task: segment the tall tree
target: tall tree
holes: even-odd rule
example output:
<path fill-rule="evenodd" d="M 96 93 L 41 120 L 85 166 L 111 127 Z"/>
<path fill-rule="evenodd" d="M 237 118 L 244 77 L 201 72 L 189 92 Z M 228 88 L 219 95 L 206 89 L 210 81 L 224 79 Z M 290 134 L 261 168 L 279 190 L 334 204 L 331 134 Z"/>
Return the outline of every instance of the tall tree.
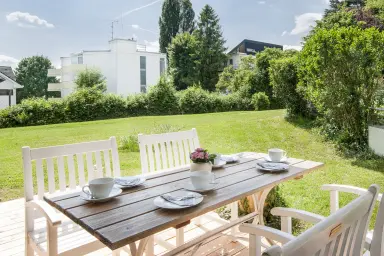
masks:
<path fill-rule="evenodd" d="M 225 52 L 226 49 L 224 45 L 226 41 L 223 38 L 218 16 L 210 5 L 205 5 L 200 14 L 197 28 L 194 32 L 198 43 L 197 56 L 198 54 L 197 68 L 199 80 L 203 88 L 210 91 L 214 91 L 219 78 L 219 73 L 224 69 L 224 63 L 227 59 Z"/>
<path fill-rule="evenodd" d="M 77 76 L 75 83 L 77 87 L 77 89 L 90 88 L 94 88 L 103 92 L 107 91 L 106 79 L 100 71 L 96 69 L 87 69 L 85 70 L 80 72 Z"/>
<path fill-rule="evenodd" d="M 196 38 L 192 35 L 188 33 L 182 33 L 184 34 L 179 34 L 173 39 L 171 44 L 168 48 L 169 60 L 169 66 L 168 64 L 170 74 L 173 78 L 174 85 L 177 90 L 183 90 L 192 85 L 198 82 L 197 78 L 196 65 L 196 61 L 197 43 Z"/>
<path fill-rule="evenodd" d="M 168 45 L 171 43 L 173 37 L 179 32 L 180 22 L 180 11 L 181 7 L 180 0 L 164 0 L 162 7 L 162 11 L 161 15 L 159 19 L 160 37 L 159 41 L 160 47 L 160 51 L 166 54 Z"/>
<path fill-rule="evenodd" d="M 57 82 L 57 79 L 53 77 L 47 77 L 47 73 L 49 68 L 54 68 L 51 63 L 49 59 L 43 56 L 33 56 L 31 57 L 23 58 L 18 65 L 15 71 L 16 75 L 16 81 L 25 87 L 17 90 L 17 101 L 19 102 L 23 99 L 33 97 L 56 97 L 60 96 L 60 92 L 48 92 L 48 83 L 53 83 Z"/>
<path fill-rule="evenodd" d="M 181 4 L 180 21 L 180 32 L 182 33 L 186 32 L 191 33 L 194 31 L 195 27 L 195 23 L 194 19 L 195 17 L 195 13 L 192 7 L 190 0 L 181 0 Z"/>

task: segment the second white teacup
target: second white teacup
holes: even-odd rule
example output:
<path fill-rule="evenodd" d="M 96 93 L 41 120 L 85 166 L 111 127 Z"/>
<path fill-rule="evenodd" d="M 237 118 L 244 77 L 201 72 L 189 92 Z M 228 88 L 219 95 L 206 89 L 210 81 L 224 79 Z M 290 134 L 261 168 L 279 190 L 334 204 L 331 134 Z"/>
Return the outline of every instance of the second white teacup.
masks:
<path fill-rule="evenodd" d="M 211 186 L 211 182 L 212 183 L 214 178 L 214 174 L 208 171 L 194 171 L 196 172 L 191 172 L 191 174 L 190 176 L 193 187 L 196 189 L 202 190 L 207 189 Z"/>
<path fill-rule="evenodd" d="M 274 162 L 278 162 L 282 160 L 287 155 L 286 151 L 285 151 L 281 149 L 275 148 L 273 148 L 268 150 L 269 158 Z"/>
<path fill-rule="evenodd" d="M 89 185 L 85 185 L 82 189 L 82 191 L 91 197 L 96 199 L 100 199 L 108 197 L 113 187 L 114 183 L 114 179 L 112 178 L 96 178 L 98 179 L 94 179 L 89 182 Z"/>
<path fill-rule="evenodd" d="M 216 156 L 213 161 L 214 166 L 215 165 L 219 165 L 221 160 L 221 154 L 216 153 L 215 156 L 216 154 Z"/>

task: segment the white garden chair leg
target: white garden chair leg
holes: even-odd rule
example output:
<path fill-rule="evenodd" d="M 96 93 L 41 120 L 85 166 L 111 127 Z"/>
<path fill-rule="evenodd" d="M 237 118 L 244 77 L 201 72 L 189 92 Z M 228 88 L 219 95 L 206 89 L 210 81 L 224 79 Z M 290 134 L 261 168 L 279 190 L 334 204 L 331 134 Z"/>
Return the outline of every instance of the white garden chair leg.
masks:
<path fill-rule="evenodd" d="M 292 218 L 290 217 L 281 217 L 281 229 L 282 231 L 287 233 L 292 234 Z"/>
<path fill-rule="evenodd" d="M 28 237 L 28 232 L 30 232 L 34 230 L 34 223 L 33 216 L 32 216 L 34 213 L 32 208 L 25 208 L 25 224 L 26 226 L 25 231 L 26 229 L 25 236 L 25 255 L 28 256 L 34 256 L 34 251 L 31 245 L 30 244 Z"/>
<path fill-rule="evenodd" d="M 180 227 L 182 228 L 177 228 L 176 231 L 176 247 L 180 246 L 184 244 L 184 227 Z"/>
<path fill-rule="evenodd" d="M 330 192 L 330 202 L 331 214 L 335 213 L 339 208 L 339 192 L 335 190 L 331 191 Z"/>
<path fill-rule="evenodd" d="M 236 201 L 237 202 L 233 202 L 230 204 L 231 214 L 231 221 L 233 221 L 237 219 L 238 219 L 238 202 Z M 237 232 L 238 234 L 238 226 L 235 226 L 231 228 L 231 234 L 234 238 Z"/>
<path fill-rule="evenodd" d="M 261 256 L 261 251 L 262 247 L 261 240 L 261 236 L 258 236 L 253 234 L 249 234 L 249 255 L 252 256 Z"/>
<path fill-rule="evenodd" d="M 49 256 L 53 256 L 58 255 L 58 246 L 57 248 L 58 243 L 57 238 L 58 240 L 57 227 L 52 226 L 47 220 L 47 230 L 48 228 L 47 237 L 47 251 Z"/>

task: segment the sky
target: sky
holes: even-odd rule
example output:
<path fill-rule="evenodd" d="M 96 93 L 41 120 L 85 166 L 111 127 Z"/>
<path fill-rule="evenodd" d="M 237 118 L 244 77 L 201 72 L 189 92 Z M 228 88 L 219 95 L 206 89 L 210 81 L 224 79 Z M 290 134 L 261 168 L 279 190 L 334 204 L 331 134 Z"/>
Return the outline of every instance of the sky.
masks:
<path fill-rule="evenodd" d="M 60 65 L 60 57 L 84 50 L 108 49 L 108 42 L 111 38 L 111 27 L 112 21 L 117 20 L 114 24 L 114 31 L 115 37 L 124 38 L 136 38 L 139 44 L 145 44 L 151 50 L 158 50 L 158 20 L 161 13 L 162 0 L 67 0 L 63 1 L 41 0 L 37 1 L 25 0 L 1 0 L 2 4 L 0 12 L 0 66 L 7 65 L 15 67 L 22 58 L 35 55 L 43 55 L 48 57 L 56 67 Z M 197 18 L 202 8 L 207 4 L 211 5 L 218 15 L 228 50 L 234 47 L 244 39 L 248 39 L 294 47 L 300 46 L 302 39 L 314 25 L 316 20 L 320 19 L 328 5 L 327 0 L 191 0 Z"/>

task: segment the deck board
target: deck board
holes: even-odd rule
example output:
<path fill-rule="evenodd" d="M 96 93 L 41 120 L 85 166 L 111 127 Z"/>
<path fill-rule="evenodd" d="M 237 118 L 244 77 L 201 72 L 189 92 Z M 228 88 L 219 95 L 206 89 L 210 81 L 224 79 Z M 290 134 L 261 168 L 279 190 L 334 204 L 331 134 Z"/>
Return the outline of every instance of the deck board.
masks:
<path fill-rule="evenodd" d="M 14 200 L 0 203 L 0 255 L 5 256 L 20 256 L 24 255 L 24 200 L 21 199 Z M 199 255 L 203 255 L 212 256 L 221 255 L 221 251 L 224 247 L 229 256 L 242 256 L 248 255 L 247 243 L 243 241 L 232 242 L 231 238 L 225 235 L 229 231 L 219 234 L 216 238 L 199 249 Z M 216 221 L 211 217 L 217 217 L 217 215 L 213 213 L 208 213 L 207 216 L 202 217 L 200 226 L 195 225 L 193 222 L 185 227 L 185 241 L 187 242 L 203 234 L 208 231 L 218 227 L 223 224 Z M 174 229 L 167 229 L 158 234 L 157 235 L 171 244 L 175 245 L 176 241 Z M 111 251 L 107 248 L 88 254 L 88 256 L 96 256 L 100 255 L 111 256 Z M 155 243 L 155 254 L 159 256 L 167 251 L 165 248 Z M 122 251 L 121 255 L 129 255 Z"/>

